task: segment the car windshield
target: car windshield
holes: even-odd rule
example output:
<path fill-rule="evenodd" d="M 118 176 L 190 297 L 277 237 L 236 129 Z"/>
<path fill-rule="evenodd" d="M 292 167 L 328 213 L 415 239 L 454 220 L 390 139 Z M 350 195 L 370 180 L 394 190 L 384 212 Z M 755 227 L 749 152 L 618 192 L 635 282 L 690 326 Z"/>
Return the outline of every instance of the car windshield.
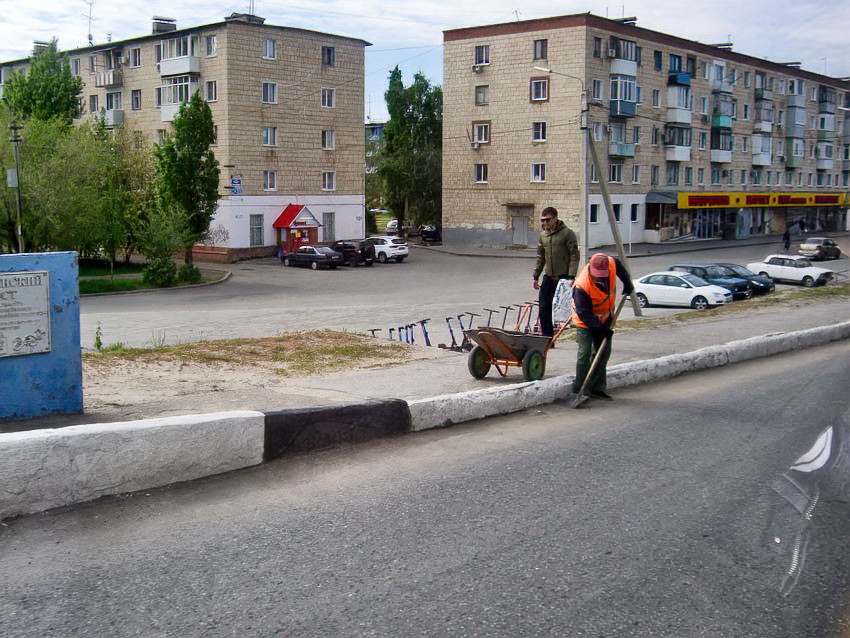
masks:
<path fill-rule="evenodd" d="M 750 277 L 756 274 L 744 267 L 736 265 L 729 265 L 725 267 L 730 270 L 736 275 L 743 277 Z"/>
<path fill-rule="evenodd" d="M 323 247 L 317 247 L 316 249 L 319 253 L 328 254 L 332 253 L 333 252 L 330 248 L 322 246 Z"/>
<path fill-rule="evenodd" d="M 683 273 L 678 276 L 694 286 L 707 286 L 710 284 L 702 278 L 692 274 L 688 273 Z"/>

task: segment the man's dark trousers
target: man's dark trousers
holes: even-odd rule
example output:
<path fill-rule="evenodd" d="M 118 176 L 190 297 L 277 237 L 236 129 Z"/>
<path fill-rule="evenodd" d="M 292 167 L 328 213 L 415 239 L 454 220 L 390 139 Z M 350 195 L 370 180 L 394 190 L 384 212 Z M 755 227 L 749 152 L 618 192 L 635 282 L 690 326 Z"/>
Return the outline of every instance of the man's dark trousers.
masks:
<path fill-rule="evenodd" d="M 580 390 L 594 358 L 604 338 L 600 335 L 596 335 L 587 328 L 576 327 L 576 340 L 578 345 L 576 373 L 572 391 L 577 394 Z M 611 352 L 611 338 L 605 346 L 595 370 L 586 387 L 584 392 L 599 391 L 605 392 L 607 387 L 607 365 Z"/>
<path fill-rule="evenodd" d="M 539 320 L 542 335 L 550 337 L 554 335 L 554 329 L 552 319 L 552 309 L 554 296 L 558 285 L 558 278 L 553 278 L 548 275 L 543 275 L 539 290 L 538 306 L 539 310 Z"/>

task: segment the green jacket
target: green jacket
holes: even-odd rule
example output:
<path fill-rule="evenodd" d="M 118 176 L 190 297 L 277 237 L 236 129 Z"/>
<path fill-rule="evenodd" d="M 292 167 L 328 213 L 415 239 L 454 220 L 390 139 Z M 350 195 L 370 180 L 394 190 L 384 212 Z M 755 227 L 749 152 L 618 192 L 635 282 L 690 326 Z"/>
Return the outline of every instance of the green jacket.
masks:
<path fill-rule="evenodd" d="M 576 235 L 559 219 L 554 231 L 545 230 L 540 233 L 537 249 L 537 258 L 534 270 L 534 279 L 537 280 L 542 273 L 554 278 L 561 277 L 575 278 L 579 263 L 579 254 Z"/>

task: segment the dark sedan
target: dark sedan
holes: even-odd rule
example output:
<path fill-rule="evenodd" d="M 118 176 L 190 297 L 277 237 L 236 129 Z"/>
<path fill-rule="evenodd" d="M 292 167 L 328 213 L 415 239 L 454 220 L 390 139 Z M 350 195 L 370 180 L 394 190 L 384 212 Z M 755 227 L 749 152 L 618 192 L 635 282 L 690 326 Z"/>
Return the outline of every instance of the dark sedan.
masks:
<path fill-rule="evenodd" d="M 755 273 L 740 265 L 727 263 L 712 264 L 721 269 L 730 276 L 745 279 L 749 282 L 752 290 L 754 294 L 766 294 L 775 290 L 775 283 L 768 277 L 764 277 Z"/>
<path fill-rule="evenodd" d="M 327 247 L 323 246 L 302 246 L 293 252 L 283 255 L 282 259 L 284 266 L 308 266 L 315 270 L 319 268 L 328 268 L 332 269 L 344 263 L 342 254 Z"/>
<path fill-rule="evenodd" d="M 731 276 L 715 264 L 704 264 L 682 263 L 671 266 L 669 270 L 676 271 L 688 272 L 707 281 L 708 283 L 724 287 L 732 293 L 734 299 L 747 299 L 753 296 L 753 290 L 748 280 L 733 275 Z"/>
<path fill-rule="evenodd" d="M 813 260 L 828 260 L 841 258 L 841 251 L 835 241 L 829 238 L 821 237 L 810 237 L 801 243 L 798 253 Z"/>
<path fill-rule="evenodd" d="M 332 249 L 342 254 L 345 265 L 353 266 L 358 264 L 362 264 L 366 266 L 373 266 L 375 259 L 375 253 L 374 246 L 370 243 L 363 240 L 339 240 L 330 245 Z"/>

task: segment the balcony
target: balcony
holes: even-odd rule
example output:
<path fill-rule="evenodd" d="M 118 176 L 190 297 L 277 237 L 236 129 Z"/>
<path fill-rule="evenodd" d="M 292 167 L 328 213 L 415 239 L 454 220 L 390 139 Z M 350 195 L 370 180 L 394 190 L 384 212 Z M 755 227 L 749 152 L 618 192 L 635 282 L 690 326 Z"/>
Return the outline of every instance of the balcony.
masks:
<path fill-rule="evenodd" d="M 119 87 L 123 85 L 123 75 L 121 69 L 112 69 L 98 72 L 95 77 L 95 86 L 98 88 L 108 88 Z"/>
<path fill-rule="evenodd" d="M 612 58 L 611 61 L 610 74 L 615 75 L 637 76 L 637 63 L 636 61 L 617 58 Z"/>
<path fill-rule="evenodd" d="M 731 128 L 732 124 L 732 120 L 731 116 L 719 115 L 712 115 L 711 122 L 711 128 Z"/>
<path fill-rule="evenodd" d="M 786 137 L 795 138 L 805 138 L 805 125 L 801 124 L 793 123 L 789 123 L 786 127 Z"/>
<path fill-rule="evenodd" d="M 786 105 L 788 108 L 792 108 L 796 107 L 801 108 L 806 108 L 806 96 L 804 95 L 789 94 L 786 98 Z"/>
<path fill-rule="evenodd" d="M 668 76 L 668 85 L 676 85 L 691 86 L 691 73 L 680 72 L 670 72 Z"/>
<path fill-rule="evenodd" d="M 200 58 L 196 56 L 184 56 L 184 57 L 164 59 L 159 63 L 159 71 L 161 76 L 183 75 L 193 73 L 200 73 Z"/>
<path fill-rule="evenodd" d="M 818 106 L 818 112 L 821 114 L 836 114 L 836 106 L 835 102 L 821 101 Z"/>
<path fill-rule="evenodd" d="M 160 117 L 161 121 L 166 122 L 170 122 L 174 120 L 180 108 L 181 104 L 163 104 L 160 108 Z"/>
<path fill-rule="evenodd" d="M 687 109 L 675 107 L 667 107 L 667 117 L 666 119 L 667 123 L 691 124 L 692 120 L 692 112 Z"/>
<path fill-rule="evenodd" d="M 817 130 L 817 141 L 833 141 L 836 135 L 834 130 Z"/>
<path fill-rule="evenodd" d="M 754 153 L 752 157 L 752 164 L 755 166 L 771 166 L 771 156 L 770 152 L 760 152 L 758 153 Z"/>
<path fill-rule="evenodd" d="M 768 120 L 755 120 L 753 129 L 755 133 L 772 133 L 772 122 Z"/>
<path fill-rule="evenodd" d="M 610 116 L 629 117 L 634 117 L 636 114 L 636 103 L 622 100 L 610 100 L 609 104 L 610 106 Z"/>
<path fill-rule="evenodd" d="M 608 154 L 612 157 L 634 157 L 635 153 L 635 143 L 629 143 L 610 141 Z"/>
<path fill-rule="evenodd" d="M 791 154 L 785 156 L 785 164 L 786 168 L 799 168 L 803 166 L 804 162 L 804 157 L 800 156 L 790 155 Z"/>
<path fill-rule="evenodd" d="M 666 161 L 687 162 L 691 160 L 691 147 L 685 146 L 668 145 L 665 150 L 666 154 Z"/>
<path fill-rule="evenodd" d="M 710 87 L 713 92 L 730 93 L 730 95 L 733 91 L 732 83 L 727 80 L 720 80 L 712 79 L 710 82 Z"/>
<path fill-rule="evenodd" d="M 850 171 L 850 159 L 846 159 L 842 160 L 842 170 L 845 171 Z"/>
<path fill-rule="evenodd" d="M 817 158 L 816 163 L 816 170 L 829 170 L 833 169 L 834 164 L 834 160 L 831 158 Z"/>
<path fill-rule="evenodd" d="M 117 126 L 123 124 L 124 120 L 124 111 L 121 109 L 109 109 L 104 111 L 104 120 L 105 126 L 110 127 Z"/>
<path fill-rule="evenodd" d="M 774 97 L 774 94 L 772 90 L 762 88 L 760 89 L 756 88 L 755 91 L 755 101 L 773 101 Z"/>
<path fill-rule="evenodd" d="M 730 150 L 710 149 L 710 162 L 715 163 L 731 163 L 732 159 L 732 151 Z"/>

